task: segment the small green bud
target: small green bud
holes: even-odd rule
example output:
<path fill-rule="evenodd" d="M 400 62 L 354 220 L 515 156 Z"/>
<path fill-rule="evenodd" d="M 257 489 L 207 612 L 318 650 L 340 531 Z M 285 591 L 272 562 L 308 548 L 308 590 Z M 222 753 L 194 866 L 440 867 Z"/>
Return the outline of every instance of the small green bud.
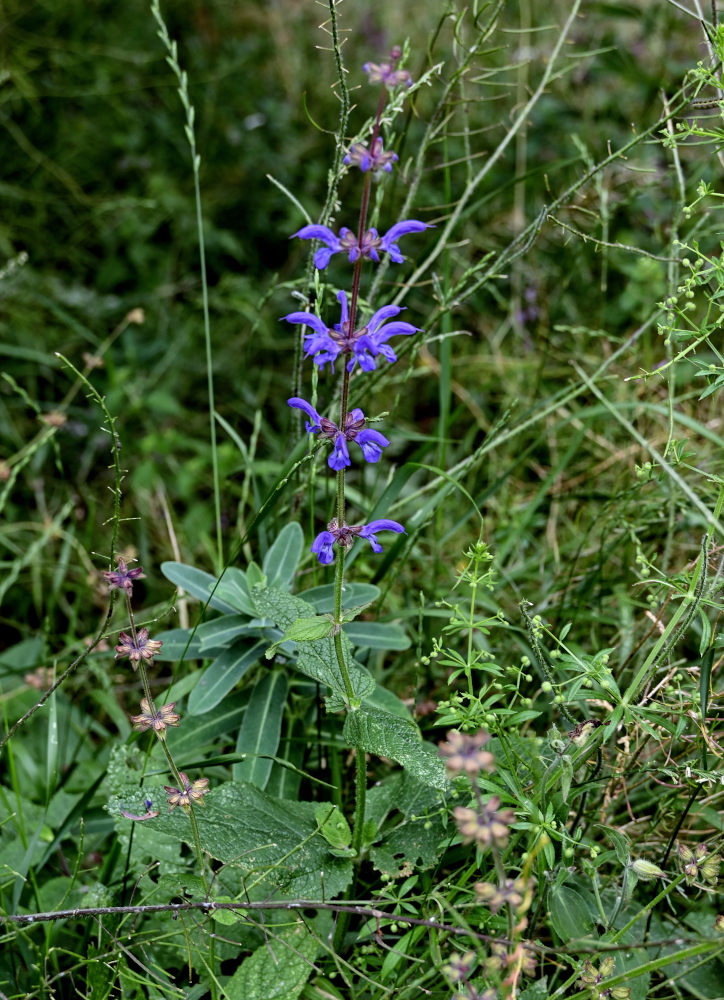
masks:
<path fill-rule="evenodd" d="M 661 868 L 652 862 L 647 861 L 643 859 L 637 859 L 631 863 L 631 868 L 639 878 L 644 881 L 650 880 L 656 878 L 665 878 L 666 874 Z"/>

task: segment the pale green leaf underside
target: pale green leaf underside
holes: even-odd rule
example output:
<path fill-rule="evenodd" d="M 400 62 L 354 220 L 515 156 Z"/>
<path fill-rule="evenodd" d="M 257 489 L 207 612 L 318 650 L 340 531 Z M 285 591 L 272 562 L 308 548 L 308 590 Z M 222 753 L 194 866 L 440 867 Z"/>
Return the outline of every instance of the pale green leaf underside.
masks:
<path fill-rule="evenodd" d="M 343 735 L 351 745 L 378 756 L 390 758 L 400 764 L 411 774 L 424 784 L 443 790 L 447 785 L 444 764 L 434 748 L 423 743 L 415 725 L 397 716 L 376 708 L 366 707 L 348 715 L 345 721 Z"/>

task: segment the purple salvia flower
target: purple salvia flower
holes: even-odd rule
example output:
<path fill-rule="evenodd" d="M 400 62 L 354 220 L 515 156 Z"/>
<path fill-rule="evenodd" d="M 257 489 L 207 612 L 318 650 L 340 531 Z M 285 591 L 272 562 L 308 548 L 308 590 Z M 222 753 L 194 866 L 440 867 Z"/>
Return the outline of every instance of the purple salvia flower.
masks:
<path fill-rule="evenodd" d="M 389 361 L 395 361 L 397 356 L 387 342 L 390 337 L 398 335 L 409 335 L 418 332 L 418 328 L 404 321 L 385 322 L 401 313 L 402 309 L 397 306 L 385 306 L 375 312 L 366 325 L 352 332 L 350 328 L 347 298 L 344 291 L 340 291 L 337 296 L 341 309 L 340 323 L 329 329 L 318 316 L 309 312 L 294 312 L 282 318 L 289 322 L 306 326 L 314 332 L 304 337 L 305 356 L 314 358 L 315 363 L 321 368 L 329 361 L 333 367 L 338 354 L 352 355 L 346 365 L 351 372 L 358 362 L 363 371 L 372 371 L 376 366 L 375 357 L 381 355 Z"/>
<path fill-rule="evenodd" d="M 403 52 L 398 45 L 391 49 L 388 61 L 378 64 L 370 62 L 363 65 L 363 70 L 368 76 L 368 83 L 382 83 L 391 90 L 402 84 L 408 87 L 412 85 L 411 74 L 406 70 L 395 70 L 395 65 Z"/>
<path fill-rule="evenodd" d="M 336 540 L 335 535 L 328 531 L 323 531 L 316 536 L 311 547 L 311 551 L 316 555 L 320 563 L 327 565 L 332 563 L 334 559 L 333 546 Z"/>
<path fill-rule="evenodd" d="M 110 591 L 115 588 L 124 589 L 131 597 L 133 586 L 134 579 L 143 579 L 144 575 L 142 567 L 136 567 L 129 570 L 126 563 L 122 557 L 118 556 L 117 561 L 118 566 L 116 571 L 104 571 L 102 574 L 108 585 Z"/>
<path fill-rule="evenodd" d="M 376 537 L 376 532 L 381 531 L 391 531 L 397 533 L 405 533 L 404 527 L 396 521 L 387 519 L 378 519 L 362 527 L 359 532 L 359 536 L 368 540 L 374 552 L 378 553 L 382 552 L 382 547 Z"/>
<path fill-rule="evenodd" d="M 361 143 L 353 143 L 349 152 L 343 159 L 344 165 L 357 165 L 362 172 L 382 170 L 389 173 L 393 170 L 391 165 L 399 160 L 397 154 L 391 151 L 384 152 L 382 138 L 378 136 L 369 148 Z"/>
<path fill-rule="evenodd" d="M 359 257 L 368 258 L 378 263 L 380 250 L 387 252 L 394 262 L 401 263 L 404 259 L 395 241 L 401 236 L 430 228 L 429 224 L 416 220 L 402 220 L 396 224 L 383 236 L 379 236 L 376 228 L 371 228 L 364 233 L 361 242 L 353 231 L 346 227 L 341 228 L 338 236 L 328 227 L 321 225 L 307 225 L 293 234 L 290 238 L 313 239 L 320 240 L 326 246 L 316 251 L 314 257 L 315 266 L 320 270 L 324 270 L 335 253 L 346 252 L 350 262 L 354 263 Z"/>
<path fill-rule="evenodd" d="M 359 445 L 367 462 L 375 463 L 379 460 L 382 448 L 389 446 L 389 440 L 377 430 L 365 428 L 365 417 L 363 411 L 356 407 L 346 415 L 344 434 L 331 420 L 320 416 L 310 404 L 301 398 L 293 397 L 287 400 L 289 406 L 303 410 L 311 419 L 305 423 L 308 433 L 319 433 L 322 438 L 333 441 L 333 450 L 328 459 L 328 464 L 335 472 L 351 465 L 347 443 L 353 440 Z"/>
<path fill-rule="evenodd" d="M 380 531 L 391 531 L 397 533 L 406 533 L 404 527 L 397 522 L 389 519 L 381 519 L 375 520 L 366 525 L 351 526 L 346 524 L 339 528 L 337 519 L 333 519 L 328 525 L 326 530 L 318 534 L 314 540 L 311 549 L 321 563 L 326 565 L 332 563 L 334 558 L 333 547 L 335 543 L 347 549 L 353 544 L 354 538 L 358 536 L 368 540 L 373 550 L 377 553 L 382 552 L 382 547 L 375 534 Z"/>

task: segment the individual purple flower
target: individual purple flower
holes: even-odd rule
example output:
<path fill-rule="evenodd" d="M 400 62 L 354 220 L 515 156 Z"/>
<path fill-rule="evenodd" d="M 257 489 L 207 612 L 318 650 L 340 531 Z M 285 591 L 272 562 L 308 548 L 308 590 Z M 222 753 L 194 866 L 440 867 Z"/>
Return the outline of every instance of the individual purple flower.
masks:
<path fill-rule="evenodd" d="M 347 413 L 345 423 L 345 432 L 341 431 L 337 425 L 327 418 L 321 417 L 309 403 L 299 397 L 293 397 L 287 400 L 289 406 L 303 410 L 311 418 L 306 423 L 306 428 L 309 433 L 319 433 L 322 438 L 333 441 L 333 450 L 328 459 L 328 465 L 336 471 L 351 465 L 347 442 L 354 441 L 359 445 L 367 462 L 376 463 L 379 459 L 383 448 L 389 445 L 389 440 L 379 432 L 373 429 L 365 428 L 365 417 L 362 409 L 356 408 Z"/>
<path fill-rule="evenodd" d="M 366 325 L 351 332 L 346 293 L 341 291 L 336 295 L 341 307 L 340 323 L 329 329 L 318 316 L 309 312 L 294 312 L 282 318 L 288 322 L 309 327 L 313 332 L 304 336 L 305 357 L 314 357 L 315 363 L 322 369 L 328 361 L 333 366 L 340 353 L 351 356 L 347 363 L 348 370 L 352 371 L 358 362 L 363 371 L 372 371 L 376 366 L 375 358 L 380 355 L 392 363 L 398 357 L 387 341 L 393 336 L 417 333 L 419 329 L 404 321 L 387 322 L 402 311 L 401 307 L 389 305 L 378 309 L 370 318 Z"/>
<path fill-rule="evenodd" d="M 357 165 L 362 172 L 383 170 L 389 174 L 392 170 L 392 164 L 398 161 L 398 155 L 391 151 L 384 152 L 382 138 L 378 136 L 373 142 L 370 148 L 361 143 L 353 143 L 349 152 L 342 161 L 346 165 Z"/>
<path fill-rule="evenodd" d="M 117 588 L 126 590 L 129 596 L 132 594 L 133 584 L 133 580 L 144 578 L 143 570 L 141 566 L 129 569 L 123 557 L 117 556 L 117 570 L 113 571 L 104 571 L 102 574 L 108 584 L 109 590 Z"/>
<path fill-rule="evenodd" d="M 136 636 L 123 632 L 119 632 L 119 644 L 115 646 L 116 654 L 116 659 L 128 656 L 135 671 L 142 658 L 150 665 L 153 661 L 154 656 L 159 652 L 162 646 L 162 641 L 150 639 L 148 629 L 144 627 L 137 631 Z"/>
<path fill-rule="evenodd" d="M 402 84 L 410 87 L 412 83 L 411 74 L 406 70 L 395 70 L 395 65 L 403 52 L 398 45 L 391 49 L 389 60 L 378 64 L 370 62 L 363 65 L 363 71 L 368 74 L 368 83 L 382 83 L 391 90 Z"/>
<path fill-rule="evenodd" d="M 402 263 L 404 259 L 396 242 L 400 237 L 409 233 L 420 232 L 431 226 L 418 220 L 402 220 L 394 225 L 384 236 L 380 236 L 375 228 L 371 228 L 364 233 L 360 241 L 355 233 L 347 227 L 341 227 L 338 237 L 329 227 L 321 225 L 308 225 L 303 227 L 289 238 L 314 239 L 320 240 L 325 246 L 316 251 L 314 257 L 315 266 L 320 270 L 324 270 L 335 253 L 346 252 L 350 262 L 354 263 L 360 257 L 379 262 L 379 251 L 387 252 L 392 260 L 397 263 Z"/>
<path fill-rule="evenodd" d="M 375 534 L 380 531 L 392 531 L 396 533 L 406 533 L 404 527 L 397 522 L 389 519 L 381 519 L 375 520 L 366 525 L 351 526 L 346 524 L 340 527 L 337 519 L 333 519 L 328 525 L 326 530 L 317 535 L 311 547 L 311 551 L 316 555 L 320 563 L 327 565 L 333 562 L 334 556 L 333 547 L 335 543 L 345 548 L 350 547 L 358 536 L 368 540 L 373 550 L 377 553 L 382 552 L 382 547 Z"/>

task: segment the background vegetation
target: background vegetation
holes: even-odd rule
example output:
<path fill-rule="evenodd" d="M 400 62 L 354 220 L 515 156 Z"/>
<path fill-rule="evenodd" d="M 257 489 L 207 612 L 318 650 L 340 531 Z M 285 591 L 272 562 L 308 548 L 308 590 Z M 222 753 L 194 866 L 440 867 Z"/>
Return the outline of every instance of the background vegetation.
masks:
<path fill-rule="evenodd" d="M 490 935 L 511 936 L 513 906 L 492 914 L 472 890 L 475 880 L 497 881 L 500 871 L 459 837 L 450 810 L 471 798 L 467 778 L 439 786 L 381 749 L 367 759 L 378 834 L 356 866 L 355 897 L 361 905 L 331 949 L 332 910 L 306 910 L 303 926 L 282 910 L 240 911 L 214 920 L 201 910 L 5 925 L 0 987 L 5 996 L 417 997 L 606 994 L 579 976 L 611 946 L 618 986 L 635 997 L 724 997 L 716 886 L 683 878 L 674 843 L 718 851 L 722 836 L 720 756 L 724 352 L 721 334 L 721 39 L 711 10 L 660 2 L 523 3 L 337 6 L 352 111 L 347 144 L 376 107 L 360 66 L 408 40 L 407 66 L 420 85 L 393 121 L 400 169 L 381 187 L 380 230 L 404 214 L 436 225 L 403 248 L 410 261 L 401 271 L 380 270 L 374 306 L 398 296 L 422 334 L 365 387 L 364 411 L 385 416 L 388 460 L 357 473 L 349 496 L 365 515 L 397 517 L 409 530 L 380 556 L 355 555 L 349 579 L 378 589 L 359 623 L 357 658 L 418 724 L 426 744 L 441 743 L 447 730 L 490 730 L 499 772 L 480 781 L 517 812 L 512 838 L 498 860 L 507 876 L 537 879 L 514 939 L 534 942 L 535 970 L 526 978 L 490 966 Z M 81 906 L 197 902 L 204 897 L 182 814 L 134 826 L 119 810 L 143 813 L 141 785 L 159 792 L 168 772 L 150 736 L 131 732 L 141 686 L 113 648 L 128 618 L 120 602 L 104 627 L 111 548 L 145 567 L 133 604 L 153 634 L 221 620 L 205 583 L 160 567 L 169 561 L 218 573 L 201 282 L 193 174 L 176 80 L 146 3 L 5 2 L 1 5 L 0 342 L 4 371 L 0 386 L 0 684 L 7 731 L 102 630 L 103 639 L 1 750 L 0 903 L 8 916 Z M 196 0 L 163 8 L 195 110 L 212 343 L 224 563 L 246 570 L 252 563 L 296 594 L 331 582 L 307 550 L 333 503 L 323 465 L 290 465 L 305 454 L 287 400 L 296 388 L 295 330 L 278 322 L 309 290 L 308 246 L 287 237 L 323 209 L 337 140 L 341 91 L 327 4 L 288 0 L 259 4 Z M 152 672 L 154 695 L 171 692 L 185 721 L 168 739 L 180 763 L 210 778 L 211 788 L 257 788 L 278 802 L 332 803 L 350 820 L 354 807 L 354 766 L 339 718 L 322 707 L 327 690 L 294 673 L 294 657 L 276 659 L 278 690 L 261 734 L 242 736 L 247 703 L 271 669 L 262 654 L 215 706 L 201 700 L 205 648 L 189 652 L 177 634 Z M 285 885 L 238 875 L 238 845 L 208 841 L 221 900 L 258 903 L 299 897 L 340 901 L 348 883 Z M 603 756 L 595 771 L 565 732 L 592 717 Z M 332 218 L 340 225 L 355 214 L 360 178 L 344 172 Z M 298 562 L 272 545 L 296 521 L 306 540 Z M 370 906 L 436 926 L 378 923 Z M 471 951 L 470 974 L 458 975 L 450 955 Z M 116 443 L 123 472 L 119 522 L 114 455 Z M 261 809 L 253 791 L 229 810 Z M 327 830 L 315 850 L 344 850 Z M 343 271 L 330 266 L 328 302 Z"/>

